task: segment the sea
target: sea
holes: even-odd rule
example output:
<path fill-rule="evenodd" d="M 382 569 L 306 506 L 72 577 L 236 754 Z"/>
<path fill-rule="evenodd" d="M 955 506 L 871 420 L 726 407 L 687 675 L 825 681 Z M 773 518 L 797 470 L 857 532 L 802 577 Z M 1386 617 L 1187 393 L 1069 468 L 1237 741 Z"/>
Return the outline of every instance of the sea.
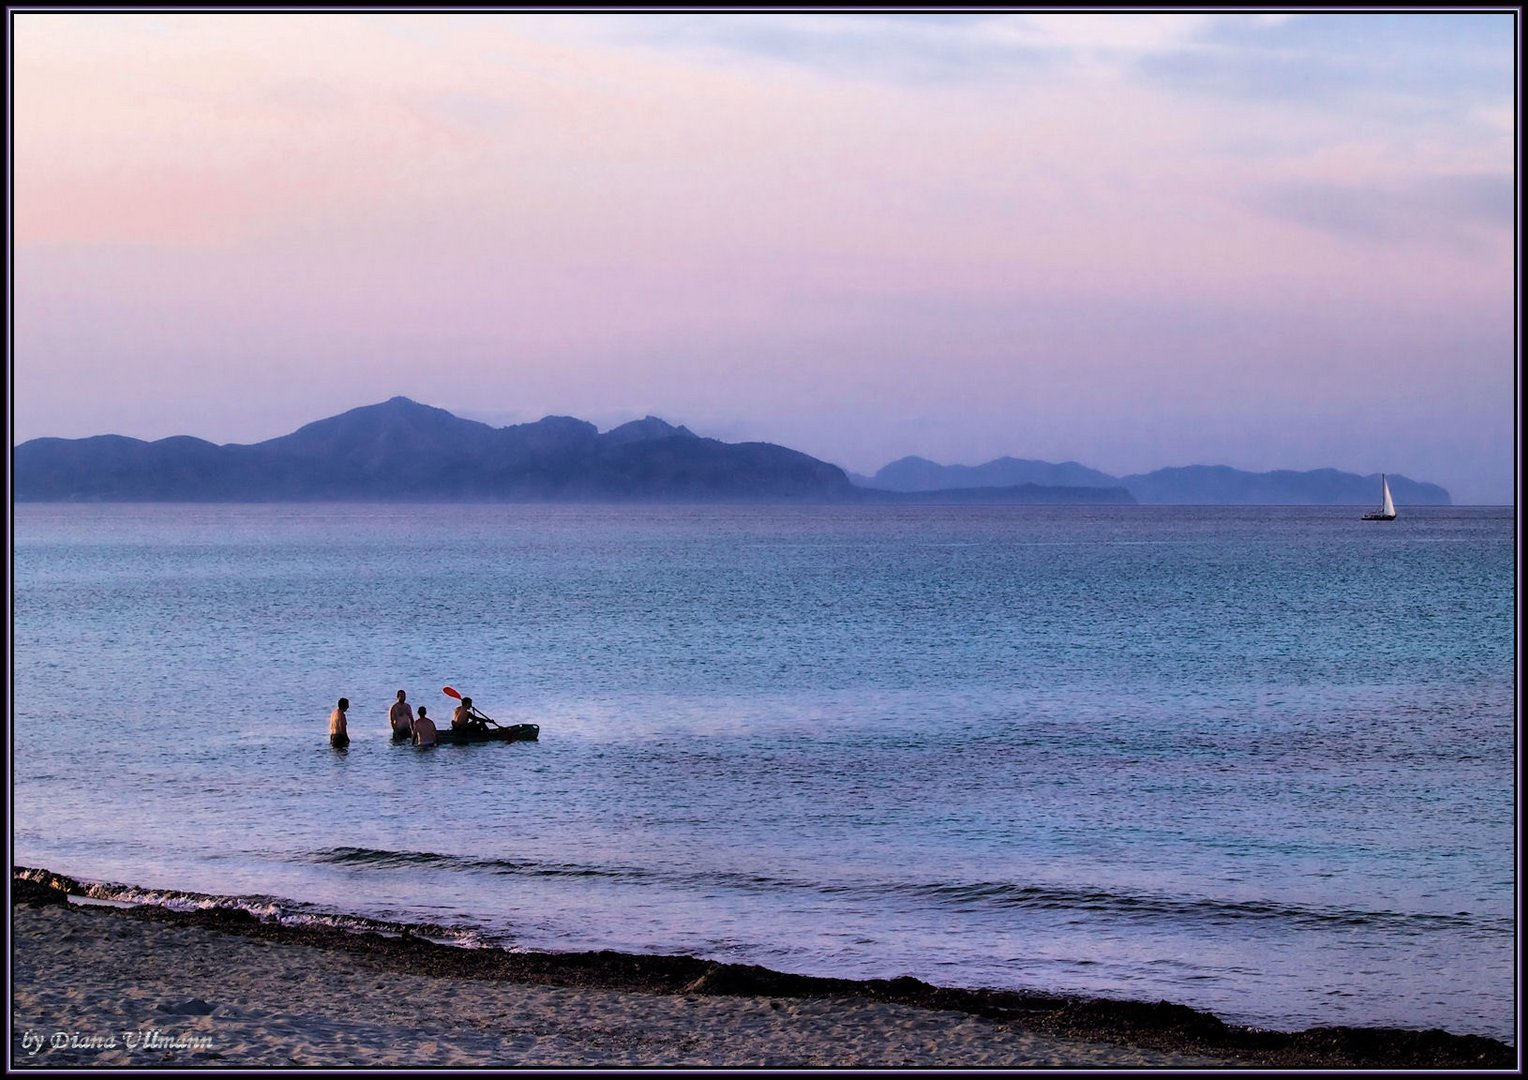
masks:
<path fill-rule="evenodd" d="M 345 928 L 404 923 L 470 948 L 684 954 L 808 974 L 1179 1002 L 1241 1024 L 1284 1030 L 1335 1024 L 1445 1029 L 1517 1042 L 1516 509 L 1403 507 L 1393 523 L 1361 522 L 1362 507 L 1199 507 L 16 504 L 12 531 L 12 861 L 98 882 L 115 901 L 240 906 L 267 918 Z M 497 722 L 540 724 L 539 741 L 423 749 L 391 743 L 385 715 L 399 688 L 445 723 L 451 686 Z M 341 695 L 350 700 L 348 749 L 330 748 L 327 717 Z"/>

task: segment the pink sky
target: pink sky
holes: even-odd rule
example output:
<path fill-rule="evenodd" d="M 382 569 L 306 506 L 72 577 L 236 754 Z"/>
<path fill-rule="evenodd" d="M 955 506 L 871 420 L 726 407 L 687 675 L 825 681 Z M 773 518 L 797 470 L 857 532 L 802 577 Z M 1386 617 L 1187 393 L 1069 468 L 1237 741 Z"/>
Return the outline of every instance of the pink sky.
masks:
<path fill-rule="evenodd" d="M 1515 32 L 1511 15 L 1188 16 L 566 15 L 14 14 L 14 261 L 13 440 L 108 433 L 249 443 L 396 393 L 501 425 L 562 413 L 608 426 L 650 413 L 718 438 L 777 441 L 864 473 L 907 453 L 967 464 L 1003 455 L 1080 462 L 1119 474 L 1192 463 L 1399 473 L 1448 486 L 1458 503 L 1512 502 L 1515 494 Z"/>

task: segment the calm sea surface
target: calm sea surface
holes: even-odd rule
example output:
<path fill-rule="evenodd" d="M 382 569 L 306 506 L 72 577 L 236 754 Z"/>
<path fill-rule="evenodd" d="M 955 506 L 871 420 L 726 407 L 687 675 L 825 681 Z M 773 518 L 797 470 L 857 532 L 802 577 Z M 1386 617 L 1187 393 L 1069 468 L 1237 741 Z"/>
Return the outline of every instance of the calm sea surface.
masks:
<path fill-rule="evenodd" d="M 1338 1023 L 1443 1028 L 1515 1041 L 1515 517 L 1512 509 L 1404 509 L 1395 523 L 1361 523 L 1358 508 L 879 508 L 23 505 L 14 508 L 13 860 L 94 880 L 226 896 L 293 920 L 352 915 L 429 924 L 470 943 L 511 947 L 680 952 L 800 972 L 1176 1000 L 1239 1022 L 1286 1028 Z M 455 686 L 497 721 L 540 723 L 540 742 L 417 750 L 389 743 L 384 715 L 398 688 L 445 721 Z M 341 694 L 351 699 L 349 750 L 327 746 L 327 714 Z"/>

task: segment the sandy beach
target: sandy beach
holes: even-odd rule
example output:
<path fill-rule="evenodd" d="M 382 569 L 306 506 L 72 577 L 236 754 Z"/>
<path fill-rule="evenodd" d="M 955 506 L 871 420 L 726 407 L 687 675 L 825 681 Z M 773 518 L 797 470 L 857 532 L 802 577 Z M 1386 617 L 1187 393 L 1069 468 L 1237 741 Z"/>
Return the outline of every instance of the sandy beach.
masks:
<path fill-rule="evenodd" d="M 410 974 L 342 952 L 130 917 L 116 909 L 18 905 L 14 910 L 13 1062 L 47 1067 L 188 1065 L 312 1066 L 701 1067 L 823 1067 L 1204 1065 L 1209 1059 L 1049 1037 L 967 1014 L 839 999 L 779 999 L 546 987 L 503 981 Z"/>
<path fill-rule="evenodd" d="M 449 948 L 405 935 L 352 934 L 273 925 L 223 912 L 178 912 L 66 902 L 62 892 L 17 879 L 12 908 L 13 1008 L 11 1060 L 16 1067 L 313 1066 L 419 1066 L 757 1068 L 1228 1068 L 1265 1065 L 1360 1065 L 1388 1056 L 1393 1064 L 1511 1067 L 1513 1052 L 1499 1043 L 1432 1033 L 1347 1043 L 1330 1036 L 1301 1047 L 1285 1037 L 1230 1028 L 1191 1010 L 1145 1007 L 1145 1022 L 1124 1003 L 1070 1002 L 980 992 L 950 997 L 961 1009 L 917 1004 L 945 993 L 907 979 L 878 985 L 812 980 L 682 958 L 645 958 L 614 954 L 518 954 Z M 756 986 L 779 986 L 785 993 L 749 992 Z"/>

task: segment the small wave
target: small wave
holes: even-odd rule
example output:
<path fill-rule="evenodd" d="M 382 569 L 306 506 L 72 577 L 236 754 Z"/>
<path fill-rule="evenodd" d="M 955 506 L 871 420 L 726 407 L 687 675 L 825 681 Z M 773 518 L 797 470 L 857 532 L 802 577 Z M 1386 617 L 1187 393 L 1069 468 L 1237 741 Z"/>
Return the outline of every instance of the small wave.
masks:
<path fill-rule="evenodd" d="M 345 865 L 362 865 L 383 868 L 438 865 L 447 867 L 464 863 L 470 864 L 474 860 L 464 860 L 457 856 L 432 852 L 402 851 L 343 846 L 310 853 L 309 857 L 312 862 Z"/>
<path fill-rule="evenodd" d="M 546 877 L 600 877 L 621 879 L 654 878 L 662 875 L 634 867 L 544 863 L 530 861 L 454 855 L 434 852 L 420 852 L 348 847 L 337 847 L 308 853 L 307 857 L 311 862 L 374 869 L 403 869 L 422 866 L 436 867 L 453 871 Z"/>
<path fill-rule="evenodd" d="M 38 869 L 17 867 L 12 877 L 52 887 L 77 901 L 134 907 L 152 907 L 181 912 L 234 912 L 262 922 L 397 936 L 411 934 L 462 947 L 503 947 L 504 943 L 474 928 L 450 927 L 434 924 L 404 923 L 324 911 L 307 904 L 268 896 L 209 894 L 185 890 L 151 888 L 110 882 L 84 881 Z"/>
<path fill-rule="evenodd" d="M 241 911 L 261 920 L 279 919 L 282 906 L 272 897 L 231 897 L 197 893 L 180 890 L 165 890 L 107 883 L 81 883 L 85 885 L 82 895 L 94 900 L 109 901 L 136 906 L 154 906 L 176 911 Z"/>
<path fill-rule="evenodd" d="M 292 911 L 281 914 L 277 920 L 283 925 L 337 930 L 354 933 L 373 933 L 388 936 L 412 936 L 425 937 L 438 943 L 467 948 L 502 947 L 504 943 L 475 928 L 454 928 L 431 924 L 409 924 L 336 913 L 312 911 Z"/>
<path fill-rule="evenodd" d="M 1025 885 L 999 882 L 908 884 L 897 889 L 923 894 L 953 905 L 988 905 L 1004 907 L 1090 911 L 1127 917 L 1184 919 L 1224 924 L 1252 920 L 1282 921 L 1311 927 L 1374 926 L 1389 929 L 1511 929 L 1510 921 L 1464 912 L 1445 914 L 1305 906 L 1264 901 L 1239 901 L 1200 897 L 1179 897 L 1077 888 Z"/>
<path fill-rule="evenodd" d="M 773 892 L 798 889 L 828 893 L 856 891 L 855 885 L 823 884 L 786 879 L 747 871 L 663 869 L 619 864 L 598 865 L 462 856 L 428 852 L 405 852 L 377 849 L 342 847 L 308 853 L 310 861 L 374 869 L 397 869 L 425 865 L 456 871 L 543 878 L 585 878 L 634 883 L 659 883 L 685 887 L 718 887 L 747 892 Z"/>
<path fill-rule="evenodd" d="M 1512 920 L 1467 912 L 1433 913 L 1313 906 L 1267 901 L 1138 893 L 1110 889 L 996 882 L 811 881 L 744 871 L 708 869 L 664 869 L 615 864 L 595 865 L 465 857 L 426 852 L 400 852 L 358 848 L 337 848 L 311 854 L 315 861 L 378 868 L 401 868 L 426 864 L 457 871 L 544 878 L 588 878 L 635 884 L 661 884 L 689 890 L 718 889 L 747 893 L 810 892 L 825 896 L 874 898 L 902 894 L 942 907 L 1047 910 L 1147 921 L 1167 920 L 1224 925 L 1252 922 L 1280 922 L 1310 929 L 1361 927 L 1413 932 L 1466 930 L 1485 933 L 1514 932 Z"/>

